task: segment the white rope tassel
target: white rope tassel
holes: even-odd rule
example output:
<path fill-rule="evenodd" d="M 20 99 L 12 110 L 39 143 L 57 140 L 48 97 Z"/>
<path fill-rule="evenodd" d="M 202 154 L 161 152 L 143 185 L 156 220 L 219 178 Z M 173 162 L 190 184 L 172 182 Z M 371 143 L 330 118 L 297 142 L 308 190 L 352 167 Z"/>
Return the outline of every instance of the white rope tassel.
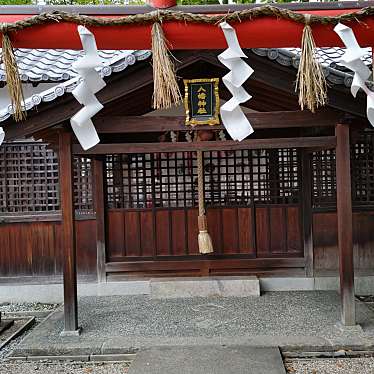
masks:
<path fill-rule="evenodd" d="M 94 36 L 88 29 L 83 26 L 78 26 L 78 30 L 85 53 L 85 56 L 73 63 L 73 68 L 77 71 L 81 78 L 81 83 L 71 92 L 77 101 L 84 106 L 81 110 L 72 117 L 70 121 L 74 132 L 83 149 L 86 150 L 98 144 L 100 140 L 94 126 L 91 118 L 101 110 L 103 106 L 97 99 L 95 94 L 103 88 L 106 84 L 96 69 L 101 66 L 101 60 L 98 54 L 96 43 Z"/>
<path fill-rule="evenodd" d="M 227 22 L 221 22 L 220 26 L 223 32 L 228 45 L 228 48 L 218 56 L 219 61 L 231 71 L 223 77 L 222 81 L 232 95 L 231 99 L 221 106 L 220 111 L 223 124 L 233 140 L 242 140 L 254 132 L 250 123 L 240 108 L 240 104 L 249 100 L 252 96 L 248 94 L 242 86 L 247 79 L 251 76 L 254 71 L 249 65 L 245 63 L 242 59 L 247 57 L 242 50 L 239 44 L 235 30 Z"/>
<path fill-rule="evenodd" d="M 358 43 L 352 29 L 340 23 L 335 26 L 334 30 L 340 37 L 347 49 L 341 60 L 341 64 L 354 72 L 354 76 L 351 87 L 351 93 L 355 98 L 360 88 L 367 94 L 367 117 L 372 126 L 374 126 L 374 92 L 370 91 L 365 83 L 371 75 L 370 69 L 367 67 L 361 59 L 365 54 L 365 49 L 361 48 Z"/>

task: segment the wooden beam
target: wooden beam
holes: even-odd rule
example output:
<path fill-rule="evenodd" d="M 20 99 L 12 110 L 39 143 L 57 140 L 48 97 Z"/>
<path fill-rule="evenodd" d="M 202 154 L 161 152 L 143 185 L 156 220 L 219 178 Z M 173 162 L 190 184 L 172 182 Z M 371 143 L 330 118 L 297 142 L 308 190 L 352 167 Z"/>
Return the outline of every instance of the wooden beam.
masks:
<path fill-rule="evenodd" d="M 193 127 L 185 125 L 185 116 L 99 116 L 94 119 L 96 130 L 100 133 L 132 133 L 174 131 L 185 131 L 189 129 L 197 130 L 200 129 L 225 129 L 222 125 L 213 126 L 205 125 Z M 341 114 L 334 111 L 324 110 L 314 114 L 308 111 L 284 111 L 248 113 L 246 116 L 250 122 L 254 129 L 270 129 L 304 127 L 319 127 L 334 126 L 340 118 Z"/>
<path fill-rule="evenodd" d="M 312 203 L 312 182 L 311 161 L 311 157 L 310 153 L 306 150 L 302 150 L 301 158 L 302 168 L 302 218 L 303 236 L 304 256 L 306 263 L 305 270 L 306 276 L 311 277 L 314 275 L 314 259 L 313 236 L 313 226 Z"/>
<path fill-rule="evenodd" d="M 104 190 L 104 179 L 103 160 L 96 158 L 93 159 L 94 189 L 94 199 L 96 215 L 96 232 L 97 254 L 97 274 L 98 282 L 105 282 L 106 280 L 105 264 L 106 260 L 105 225 L 105 213 Z"/>
<path fill-rule="evenodd" d="M 305 260 L 302 258 L 266 258 L 262 259 L 227 259 L 223 260 L 219 259 L 209 260 L 202 259 L 190 260 L 182 260 L 144 261 L 112 262 L 106 264 L 106 272 L 130 272 L 147 271 L 151 270 L 156 271 L 165 270 L 169 270 L 174 268 L 183 267 L 183 269 L 199 269 L 203 266 L 207 268 L 221 269 L 230 268 L 254 269 L 275 268 L 303 268 L 305 265 Z"/>
<path fill-rule="evenodd" d="M 77 280 L 76 257 L 75 226 L 74 227 L 73 183 L 72 144 L 72 137 L 71 133 L 61 132 L 59 136 L 59 163 L 60 185 L 60 195 L 62 216 L 63 248 L 64 252 L 63 257 L 64 310 L 64 329 L 62 336 L 79 335 L 80 331 L 78 324 L 77 295 Z"/>
<path fill-rule="evenodd" d="M 186 142 L 143 143 L 122 143 L 100 144 L 86 151 L 78 144 L 73 144 L 73 153 L 77 155 L 89 155 L 135 153 L 157 153 L 161 152 L 194 151 L 201 150 L 205 151 L 212 150 L 228 150 L 251 149 L 259 149 L 288 148 L 292 147 L 299 148 L 334 148 L 336 144 L 335 136 L 326 136 L 324 137 L 285 138 L 263 139 L 248 139 L 240 142 L 236 141 L 224 141 Z"/>
<path fill-rule="evenodd" d="M 346 326 L 352 326 L 356 324 L 355 313 L 354 271 L 353 256 L 352 221 L 352 206 L 351 185 L 350 162 L 350 147 L 349 126 L 345 124 L 336 124 L 336 138 L 337 142 L 336 149 L 336 173 L 337 195 L 338 240 L 339 256 L 340 286 L 342 309 L 342 324 Z"/>

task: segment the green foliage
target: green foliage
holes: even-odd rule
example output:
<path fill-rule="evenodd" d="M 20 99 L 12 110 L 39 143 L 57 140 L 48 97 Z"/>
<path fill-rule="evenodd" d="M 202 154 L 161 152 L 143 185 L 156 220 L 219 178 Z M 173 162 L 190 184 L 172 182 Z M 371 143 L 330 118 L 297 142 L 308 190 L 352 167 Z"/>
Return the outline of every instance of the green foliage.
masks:
<path fill-rule="evenodd" d="M 32 4 L 32 0 L 0 0 L 0 5 L 28 5 Z"/>

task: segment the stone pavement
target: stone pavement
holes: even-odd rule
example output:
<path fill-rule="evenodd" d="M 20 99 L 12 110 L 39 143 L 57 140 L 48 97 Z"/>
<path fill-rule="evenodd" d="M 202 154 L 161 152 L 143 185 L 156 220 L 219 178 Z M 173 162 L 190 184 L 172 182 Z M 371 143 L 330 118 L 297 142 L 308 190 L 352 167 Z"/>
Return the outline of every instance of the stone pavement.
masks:
<path fill-rule="evenodd" d="M 217 347 L 207 346 L 203 348 L 199 347 L 166 347 L 146 349 L 137 354 L 135 360 L 131 365 L 128 374 L 226 374 L 230 373 L 241 374 L 286 374 L 281 355 L 278 348 L 238 347 Z"/>
<path fill-rule="evenodd" d="M 218 346 L 279 347 L 284 350 L 330 351 L 342 348 L 359 349 L 374 349 L 374 312 L 361 302 L 357 300 L 357 319 L 363 328 L 350 331 L 342 331 L 335 326 L 340 317 L 340 305 L 339 296 L 336 292 L 312 291 L 304 292 L 269 292 L 260 297 L 230 298 L 211 297 L 205 298 L 155 300 L 145 296 L 86 297 L 79 300 L 79 320 L 83 330 L 81 337 L 60 337 L 63 326 L 62 310 L 58 310 L 31 332 L 18 346 L 13 355 L 25 357 L 31 355 L 82 355 L 131 353 L 140 349 L 163 346 Z"/>

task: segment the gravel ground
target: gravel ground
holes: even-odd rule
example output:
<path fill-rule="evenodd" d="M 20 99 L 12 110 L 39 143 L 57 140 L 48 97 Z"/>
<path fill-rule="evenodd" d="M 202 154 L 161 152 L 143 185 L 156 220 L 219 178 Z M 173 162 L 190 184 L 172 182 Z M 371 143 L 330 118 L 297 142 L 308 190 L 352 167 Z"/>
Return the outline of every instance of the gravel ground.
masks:
<path fill-rule="evenodd" d="M 59 306 L 59 304 L 55 304 L 35 303 L 0 303 L 0 312 L 11 313 L 11 312 L 32 311 L 51 311 L 55 309 Z"/>
<path fill-rule="evenodd" d="M 0 374 L 24 374 L 28 373 L 49 374 L 124 374 L 128 372 L 129 363 L 125 362 L 117 363 L 107 363 L 73 362 L 12 362 L 10 363 L 1 363 L 0 370 Z"/>
<path fill-rule="evenodd" d="M 345 358 L 343 359 L 309 359 L 293 360 L 285 364 L 288 374 L 337 374 L 374 374 L 374 358 Z"/>
<path fill-rule="evenodd" d="M 10 314 L 16 312 L 21 312 L 23 311 L 28 312 L 33 311 L 37 312 L 46 311 L 51 311 L 57 308 L 59 304 L 32 303 L 31 303 L 0 303 L 0 312 L 2 312 Z M 0 368 L 2 368 L 3 360 L 10 355 L 14 348 L 19 344 L 21 340 L 33 330 L 38 324 L 40 321 L 37 317 L 36 322 L 33 326 L 22 335 L 13 340 L 8 344 L 0 350 Z M 14 328 L 10 328 L 9 331 L 5 331 L 0 338 L 0 344 L 3 337 L 8 334 L 10 330 L 14 330 Z M 14 323 L 18 324 L 19 322 Z"/>

